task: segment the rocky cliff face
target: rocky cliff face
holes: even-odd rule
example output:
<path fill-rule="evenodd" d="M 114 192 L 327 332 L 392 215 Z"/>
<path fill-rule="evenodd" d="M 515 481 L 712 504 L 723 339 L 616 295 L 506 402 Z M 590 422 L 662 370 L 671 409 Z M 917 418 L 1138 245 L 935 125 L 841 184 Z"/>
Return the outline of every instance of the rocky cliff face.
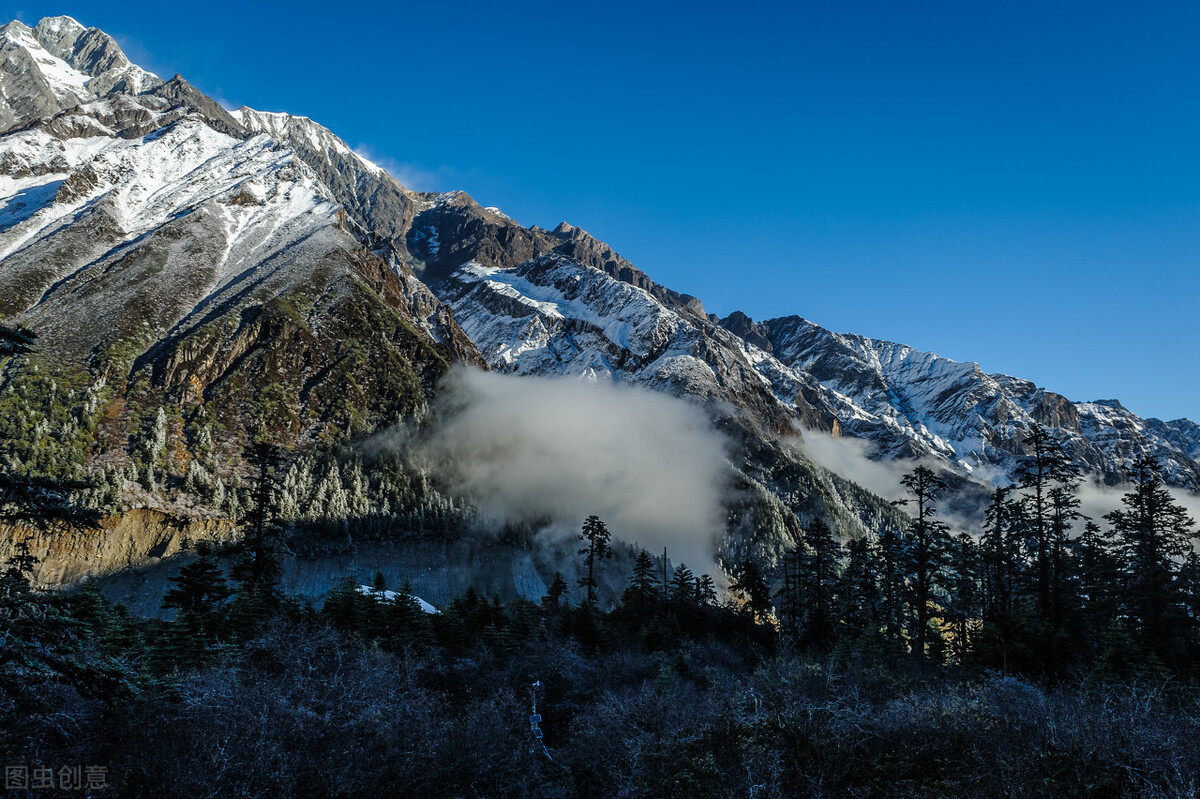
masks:
<path fill-rule="evenodd" d="M 24 542 L 39 561 L 33 576 L 36 585 L 51 587 L 75 583 L 87 577 L 106 577 L 134 567 L 151 567 L 203 543 L 219 546 L 235 541 L 239 536 L 236 526 L 228 519 L 187 518 L 147 509 L 133 509 L 104 520 L 98 527 L 92 528 L 60 524 L 43 525 L 0 523 L 0 562 L 6 562 L 14 553 L 14 545 Z"/>
<path fill-rule="evenodd" d="M 162 83 L 157 77 L 130 63 L 114 40 L 102 31 L 84 27 L 70 17 L 52 17 L 41 20 L 33 29 L 15 20 L 0 28 L 0 111 L 0 131 L 47 116 L 112 93 L 137 94 L 149 90 Z"/>

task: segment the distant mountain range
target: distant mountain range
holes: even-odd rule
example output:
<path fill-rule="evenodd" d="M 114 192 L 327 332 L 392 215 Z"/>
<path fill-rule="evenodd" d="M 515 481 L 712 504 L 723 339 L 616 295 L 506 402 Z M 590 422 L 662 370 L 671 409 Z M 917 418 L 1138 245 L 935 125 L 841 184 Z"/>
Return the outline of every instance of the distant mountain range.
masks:
<path fill-rule="evenodd" d="M 868 441 L 879 460 L 923 458 L 966 480 L 1011 473 L 1033 422 L 1051 429 L 1077 463 L 1100 481 L 1120 482 L 1125 467 L 1142 454 L 1160 457 L 1171 485 L 1200 490 L 1200 426 L 1188 420 L 1141 419 L 1114 400 L 1077 403 L 1023 380 L 893 343 L 830 332 L 797 316 L 757 322 L 738 312 L 722 319 L 706 313 L 700 300 L 657 284 L 604 243 L 566 222 L 551 230 L 524 226 L 461 192 L 421 193 L 409 190 L 317 123 L 302 116 L 223 108 L 178 76 L 165 81 L 130 63 L 111 36 L 62 16 L 30 26 L 11 21 L 0 32 L 0 319 L 38 331 L 43 351 L 103 400 L 91 425 L 91 467 L 118 463 L 147 414 L 160 404 L 175 409 L 183 450 L 199 417 L 213 430 L 218 443 L 267 414 L 301 447 L 378 427 L 428 404 L 449 365 L 464 362 L 519 375 L 563 375 L 633 384 L 698 402 L 740 445 L 735 465 L 753 513 L 731 513 L 727 558 L 753 547 L 766 553 L 818 514 L 853 535 L 896 517 L 888 503 L 819 467 L 788 441 L 810 430 Z"/>

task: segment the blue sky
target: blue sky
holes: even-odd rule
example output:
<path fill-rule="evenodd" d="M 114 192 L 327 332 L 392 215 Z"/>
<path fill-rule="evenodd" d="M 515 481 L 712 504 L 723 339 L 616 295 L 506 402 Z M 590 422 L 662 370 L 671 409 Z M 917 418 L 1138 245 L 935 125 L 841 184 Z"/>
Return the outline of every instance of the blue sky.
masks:
<path fill-rule="evenodd" d="M 1142 415 L 1200 418 L 1200 379 L 1195 352 L 1200 334 L 1200 5 L 1194 3 L 850 2 L 833 3 L 420 3 L 158 4 L 148 9 L 111 2 L 10 5 L 2 16 L 30 21 L 61 12 L 114 34 L 135 61 L 167 78 L 177 72 L 224 103 L 309 115 L 420 190 L 463 189 L 525 223 L 550 227 L 566 219 L 605 240 L 661 283 L 701 297 L 712 312 L 745 311 L 757 319 L 797 313 L 834 329 L 895 340 L 1029 379 L 1078 400 L 1116 397 Z"/>

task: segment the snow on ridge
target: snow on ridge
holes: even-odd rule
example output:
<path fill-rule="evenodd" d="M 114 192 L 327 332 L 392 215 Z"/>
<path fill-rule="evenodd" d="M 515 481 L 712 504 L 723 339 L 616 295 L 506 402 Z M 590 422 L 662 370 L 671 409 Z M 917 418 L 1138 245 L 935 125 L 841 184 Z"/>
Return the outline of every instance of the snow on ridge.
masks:
<path fill-rule="evenodd" d="M 300 141 L 317 152 L 330 153 L 355 161 L 366 171 L 379 175 L 387 174 L 383 168 L 356 152 L 330 130 L 308 117 L 282 112 L 260 111 L 243 106 L 230 112 L 235 119 L 253 132 L 265 133 L 286 144 L 294 140 Z"/>
<path fill-rule="evenodd" d="M 81 100 L 87 97 L 87 85 L 93 77 L 71 67 L 66 61 L 50 53 L 36 37 L 33 30 L 23 23 L 13 21 L 0 28 L 0 52 L 11 47 L 23 49 L 47 81 L 51 90 L 60 101 Z"/>
<path fill-rule="evenodd" d="M 488 206 L 483 208 L 484 211 L 492 215 L 503 219 L 510 222 L 516 222 L 509 216 L 502 212 L 500 208 L 493 206 Z"/>
<path fill-rule="evenodd" d="M 215 201 L 222 207 L 238 207 L 244 219 L 258 218 L 258 223 L 235 226 L 238 238 L 249 252 L 262 247 L 294 220 L 304 220 L 303 226 L 333 226 L 338 206 L 311 172 L 288 150 L 279 151 L 265 134 L 242 142 L 212 129 L 197 118 L 190 118 L 137 140 L 101 136 L 61 141 L 40 130 L 0 137 L 0 161 L 6 165 L 25 164 L 25 170 L 41 172 L 22 178 L 0 175 L 0 258 L 5 258 L 52 234 L 85 206 L 102 200 L 129 241 L 157 228 L 184 211 Z M 73 197 L 55 198 L 29 215 L 12 205 L 43 186 L 53 190 L 72 173 L 86 169 L 88 191 Z"/>
<path fill-rule="evenodd" d="M 553 320 L 570 320 L 597 328 L 612 345 L 641 357 L 645 357 L 678 322 L 676 316 L 644 290 L 613 279 L 601 270 L 561 257 L 549 257 L 531 261 L 514 268 L 502 269 L 469 262 L 456 273 L 463 284 L 482 282 L 492 291 Z"/>
<path fill-rule="evenodd" d="M 767 322 L 775 355 L 786 365 L 816 378 L 828 406 L 841 422 L 846 434 L 873 441 L 883 458 L 891 451 L 907 456 L 912 454 L 896 444 L 908 438 L 921 451 L 945 460 L 952 467 L 968 473 L 980 464 L 1012 465 L 1020 453 L 1020 440 L 1036 421 L 1054 429 L 1072 453 L 1093 468 L 1114 475 L 1132 451 L 1157 454 L 1181 483 L 1196 485 L 1195 458 L 1188 467 L 1189 437 L 1170 429 L 1156 427 L 1117 404 L 1072 402 L 1021 378 L 985 372 L 976 362 L 962 362 L 902 344 L 851 334 L 837 334 L 796 316 Z M 754 367 L 771 378 L 777 397 L 785 401 L 790 382 L 760 358 Z"/>

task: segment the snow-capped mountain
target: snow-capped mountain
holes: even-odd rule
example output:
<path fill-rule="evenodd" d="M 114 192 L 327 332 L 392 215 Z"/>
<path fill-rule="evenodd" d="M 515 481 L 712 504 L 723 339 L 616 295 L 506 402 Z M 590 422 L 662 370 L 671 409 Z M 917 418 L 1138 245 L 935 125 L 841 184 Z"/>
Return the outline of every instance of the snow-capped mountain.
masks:
<path fill-rule="evenodd" d="M 1196 462 L 1200 429 L 1192 421 L 1143 420 L 1116 401 L 1074 402 L 1025 380 L 1006 375 L 985 373 L 976 363 L 962 363 L 896 343 L 833 333 L 797 316 L 755 323 L 743 314 L 734 314 L 720 322 L 788 367 L 786 372 L 763 370 L 786 391 L 801 374 L 818 380 L 825 403 L 845 434 L 874 442 L 881 457 L 933 457 L 968 475 L 982 466 L 992 467 L 988 473 L 1010 474 L 1024 448 L 1023 441 L 1034 422 L 1053 431 L 1073 460 L 1093 474 L 1113 483 L 1125 480 L 1125 468 L 1144 454 L 1159 458 L 1171 483 L 1194 490 L 1200 486 L 1200 468 Z"/>
<path fill-rule="evenodd" d="M 114 93 L 139 94 L 163 83 L 158 77 L 130 63 L 114 40 L 107 34 L 95 28 L 85 28 L 70 17 L 60 16 L 43 19 L 32 29 L 16 20 L 0 28 L 0 129 L 6 129 Z"/>
<path fill-rule="evenodd" d="M 742 408 L 778 432 L 792 422 L 802 429 L 819 429 L 870 441 L 880 459 L 929 458 L 960 474 L 992 480 L 1011 474 L 1024 450 L 1024 440 L 1034 422 L 1052 430 L 1078 465 L 1103 481 L 1122 482 L 1126 467 L 1142 454 L 1159 457 L 1172 484 L 1193 489 L 1200 487 L 1200 470 L 1195 457 L 1200 447 L 1200 428 L 1190 421 L 1143 420 L 1114 401 L 1077 403 L 1016 377 L 986 373 L 975 363 L 961 363 L 895 343 L 833 333 L 797 316 L 758 323 L 739 313 L 718 321 L 693 312 L 693 306 L 658 299 L 649 291 L 562 255 L 559 251 L 507 267 L 471 260 L 434 285 L 491 368 L 517 374 L 570 374 L 639 384 L 704 402 L 723 401 Z"/>
<path fill-rule="evenodd" d="M 829 332 L 797 316 L 757 323 L 740 313 L 721 320 L 706 314 L 700 300 L 659 285 L 601 241 L 575 226 L 526 227 L 461 192 L 414 193 L 306 116 L 223 108 L 178 76 L 164 81 L 130 63 L 110 36 L 62 16 L 29 27 L 14 21 L 0 31 L 0 319 L 37 329 L 44 349 L 104 387 L 105 446 L 118 454 L 149 407 L 164 403 L 233 431 L 266 414 L 300 444 L 362 430 L 426 402 L 449 363 L 467 361 L 517 375 L 562 375 L 635 384 L 697 402 L 734 438 L 742 501 L 730 513 L 729 558 L 748 546 L 772 549 L 817 514 L 852 534 L 896 518 L 888 503 L 810 463 L 796 443 L 808 429 L 870 441 L 879 459 L 930 458 L 966 478 L 1010 474 L 1032 422 L 1051 428 L 1081 465 L 1110 482 L 1138 454 L 1158 454 L 1176 486 L 1200 488 L 1200 427 L 1191 421 L 1142 420 L 1115 402 L 1074 403 L 1030 383 L 896 344 Z"/>
<path fill-rule="evenodd" d="M 281 384 L 300 440 L 319 431 L 324 413 L 295 415 L 301 407 L 337 414 L 337 404 L 347 402 L 361 414 L 423 403 L 434 378 L 453 360 L 475 360 L 474 350 L 439 301 L 389 252 L 380 255 L 381 225 L 372 214 L 359 215 L 349 196 L 359 189 L 408 200 L 408 191 L 323 129 L 306 120 L 243 110 L 230 114 L 177 76 L 166 83 L 130 64 L 110 37 L 67 18 L 51 18 L 31 29 L 17 22 L 0 29 L 0 47 L 6 54 L 2 92 L 11 126 L 0 141 L 0 315 L 38 329 L 45 351 L 112 381 L 122 403 L 141 376 L 185 406 L 210 405 L 231 417 L 247 413 L 266 383 Z"/>

